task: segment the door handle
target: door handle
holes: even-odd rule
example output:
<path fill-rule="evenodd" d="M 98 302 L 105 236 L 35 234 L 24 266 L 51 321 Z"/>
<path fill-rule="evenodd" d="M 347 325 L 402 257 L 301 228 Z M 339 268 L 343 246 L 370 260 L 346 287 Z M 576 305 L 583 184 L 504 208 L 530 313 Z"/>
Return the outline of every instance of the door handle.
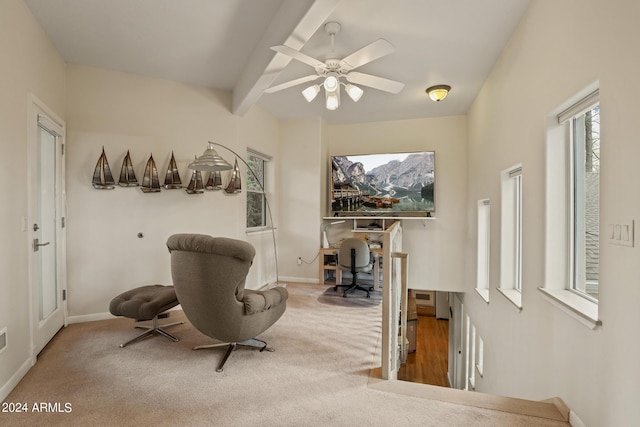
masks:
<path fill-rule="evenodd" d="M 44 246 L 46 246 L 50 244 L 50 242 L 43 243 L 39 243 L 39 239 L 37 237 L 33 242 L 33 248 L 34 252 L 35 252 L 39 251 L 39 247 Z"/>

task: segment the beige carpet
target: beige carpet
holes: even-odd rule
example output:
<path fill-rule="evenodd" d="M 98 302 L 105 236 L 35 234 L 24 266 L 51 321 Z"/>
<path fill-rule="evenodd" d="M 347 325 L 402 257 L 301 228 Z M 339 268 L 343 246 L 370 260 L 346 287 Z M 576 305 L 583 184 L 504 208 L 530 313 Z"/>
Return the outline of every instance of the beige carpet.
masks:
<path fill-rule="evenodd" d="M 187 324 L 172 328 L 172 332 L 181 338 L 176 344 L 162 337 L 154 337 L 122 349 L 117 346 L 137 333 L 129 319 L 116 319 L 72 325 L 61 331 L 40 355 L 37 363 L 7 398 L 5 402 L 25 402 L 31 410 L 34 403 L 44 402 L 70 409 L 69 413 L 0 413 L 0 426 L 231 426 L 492 426 L 568 426 L 565 423 L 378 391 L 367 386 L 369 370 L 381 364 L 374 356 L 381 332 L 379 303 L 350 309 L 341 299 L 336 305 L 323 294 L 325 287 L 318 285 L 288 284 L 290 295 L 287 310 L 281 319 L 261 337 L 277 350 L 273 353 L 239 349 L 232 354 L 223 373 L 216 373 L 215 368 L 222 355 L 223 349 L 192 351 L 192 346 L 212 341 Z M 172 312 L 171 321 L 183 318 L 182 312 Z"/>

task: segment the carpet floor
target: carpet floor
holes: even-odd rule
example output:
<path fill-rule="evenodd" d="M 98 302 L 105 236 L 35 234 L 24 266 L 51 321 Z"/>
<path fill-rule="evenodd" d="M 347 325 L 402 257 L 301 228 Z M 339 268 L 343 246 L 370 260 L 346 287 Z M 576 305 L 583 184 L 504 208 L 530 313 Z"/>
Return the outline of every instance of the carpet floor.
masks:
<path fill-rule="evenodd" d="M 169 330 L 181 340 L 175 344 L 159 335 L 120 349 L 119 344 L 138 334 L 131 320 L 121 318 L 70 325 L 59 332 L 38 357 L 38 361 L 10 394 L 4 402 L 26 404 L 28 411 L 24 413 L 0 413 L 0 426 L 17 426 L 310 426 L 565 426 L 569 424 L 551 420 L 459 405 L 380 391 L 368 387 L 369 371 L 381 365 L 375 354 L 381 334 L 381 305 L 374 303 L 375 299 L 358 303 L 355 297 L 351 308 L 342 297 L 332 298 L 320 285 L 288 284 L 290 295 L 286 312 L 280 320 L 260 337 L 275 348 L 275 352 L 261 352 L 240 348 L 232 354 L 221 374 L 214 371 L 223 354 L 223 349 L 191 351 L 192 346 L 213 342 L 186 322 Z M 182 311 L 172 311 L 168 321 L 185 320 Z M 45 403 L 45 412 L 33 411 L 41 402 Z"/>

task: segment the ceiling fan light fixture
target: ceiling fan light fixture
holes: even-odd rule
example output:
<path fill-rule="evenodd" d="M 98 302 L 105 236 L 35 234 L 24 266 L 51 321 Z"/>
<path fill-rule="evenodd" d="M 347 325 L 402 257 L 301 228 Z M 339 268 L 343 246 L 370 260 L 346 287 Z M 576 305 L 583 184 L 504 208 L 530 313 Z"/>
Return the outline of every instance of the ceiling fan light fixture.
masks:
<path fill-rule="evenodd" d="M 320 91 L 320 86 L 317 84 L 308 87 L 302 91 L 302 95 L 303 95 L 307 102 L 312 102 Z"/>
<path fill-rule="evenodd" d="M 351 84 L 346 84 L 345 86 L 345 90 L 351 99 L 355 102 L 357 102 L 362 96 L 364 91 L 359 87 Z"/>
<path fill-rule="evenodd" d="M 325 91 L 326 97 L 326 108 L 329 110 L 337 110 L 340 104 L 340 91 L 338 90 L 339 91 L 328 92 L 330 91 Z"/>
<path fill-rule="evenodd" d="M 333 92 L 337 91 L 338 88 L 339 90 L 339 82 L 336 76 L 330 75 L 325 79 L 324 83 L 324 87 L 327 92 Z"/>
<path fill-rule="evenodd" d="M 426 92 L 433 101 L 437 102 L 441 101 L 446 98 L 451 88 L 449 85 L 436 85 L 430 87 L 426 89 Z"/>

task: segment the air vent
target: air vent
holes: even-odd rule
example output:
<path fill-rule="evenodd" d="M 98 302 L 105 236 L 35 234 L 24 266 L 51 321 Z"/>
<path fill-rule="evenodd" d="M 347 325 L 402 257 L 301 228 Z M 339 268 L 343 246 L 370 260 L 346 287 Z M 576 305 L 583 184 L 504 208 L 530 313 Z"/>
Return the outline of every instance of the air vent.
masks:
<path fill-rule="evenodd" d="M 5 349 L 7 344 L 6 331 L 6 327 L 0 331 L 0 352 L 1 352 Z"/>

